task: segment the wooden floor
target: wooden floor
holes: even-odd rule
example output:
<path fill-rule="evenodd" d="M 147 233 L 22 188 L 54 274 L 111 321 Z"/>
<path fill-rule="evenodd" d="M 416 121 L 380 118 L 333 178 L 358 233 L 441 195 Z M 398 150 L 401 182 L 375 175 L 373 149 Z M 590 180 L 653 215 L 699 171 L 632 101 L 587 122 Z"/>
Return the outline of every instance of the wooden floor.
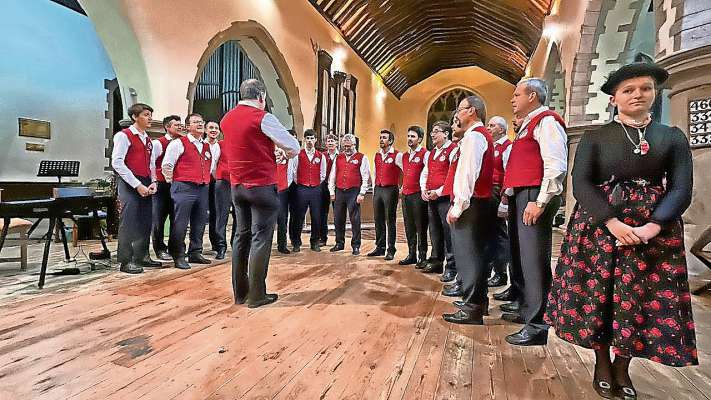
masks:
<path fill-rule="evenodd" d="M 453 310 L 450 298 L 439 296 L 441 285 L 435 276 L 427 276 L 409 267 L 342 253 L 314 253 L 307 250 L 292 256 L 273 255 L 268 284 L 269 290 L 280 294 L 278 303 L 254 310 L 233 304 L 229 263 L 185 270 L 162 269 L 131 276 L 104 269 L 73 276 L 49 276 L 44 291 L 35 289 L 36 276 L 0 265 L 0 399 L 122 399 L 390 399 L 597 399 L 590 385 L 593 353 L 562 342 L 552 335 L 547 347 L 518 348 L 507 345 L 502 338 L 518 328 L 499 319 L 498 302 L 492 302 L 492 314 L 481 327 L 445 324 L 440 314 Z M 711 399 L 711 295 L 694 297 L 701 367 L 673 369 L 646 361 L 634 361 L 631 371 L 642 399 Z M 374 247 L 371 240 L 363 244 L 363 254 Z M 33 265 L 37 266 L 37 247 L 32 247 Z M 55 246 L 53 262 L 63 258 Z M 86 253 L 97 246 L 93 243 L 82 250 Z M 405 252 L 400 242 L 398 257 Z"/>

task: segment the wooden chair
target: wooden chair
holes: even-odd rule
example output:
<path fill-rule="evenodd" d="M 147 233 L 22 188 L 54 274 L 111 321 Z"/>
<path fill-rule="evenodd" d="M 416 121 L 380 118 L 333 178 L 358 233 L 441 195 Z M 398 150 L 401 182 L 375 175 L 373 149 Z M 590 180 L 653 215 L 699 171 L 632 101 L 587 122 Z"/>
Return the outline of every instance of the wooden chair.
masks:
<path fill-rule="evenodd" d="M 0 257 L 0 262 L 15 262 L 19 261 L 20 263 L 21 270 L 26 270 L 27 266 L 27 259 L 28 231 L 32 225 L 32 222 L 19 218 L 11 218 L 8 231 L 8 236 L 5 243 L 18 242 L 20 247 L 20 256 L 18 257 L 6 258 Z M 4 219 L 0 219 L 0 230 L 2 230 L 4 226 Z M 9 236 L 15 234 L 19 235 L 16 239 Z"/>

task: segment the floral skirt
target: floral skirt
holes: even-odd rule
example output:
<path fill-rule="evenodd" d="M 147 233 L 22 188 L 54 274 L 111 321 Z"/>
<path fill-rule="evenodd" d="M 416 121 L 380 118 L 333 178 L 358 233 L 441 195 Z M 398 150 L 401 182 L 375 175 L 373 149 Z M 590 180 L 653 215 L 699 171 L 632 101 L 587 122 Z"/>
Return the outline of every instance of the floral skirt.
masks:
<path fill-rule="evenodd" d="M 671 366 L 698 365 L 694 324 L 692 314 L 681 220 L 674 221 L 663 228 L 659 235 L 644 245 L 617 247 L 615 237 L 601 224 L 593 225 L 591 216 L 576 203 L 561 249 L 548 302 L 545 321 L 555 329 L 557 335 L 568 342 L 588 348 L 597 349 L 610 345 L 615 354 L 628 357 L 640 357 Z M 609 183 L 601 186 L 611 204 L 618 204 L 618 218 L 628 225 L 640 226 L 648 222 L 656 204 L 664 194 L 664 187 L 632 181 L 618 182 L 615 189 Z"/>

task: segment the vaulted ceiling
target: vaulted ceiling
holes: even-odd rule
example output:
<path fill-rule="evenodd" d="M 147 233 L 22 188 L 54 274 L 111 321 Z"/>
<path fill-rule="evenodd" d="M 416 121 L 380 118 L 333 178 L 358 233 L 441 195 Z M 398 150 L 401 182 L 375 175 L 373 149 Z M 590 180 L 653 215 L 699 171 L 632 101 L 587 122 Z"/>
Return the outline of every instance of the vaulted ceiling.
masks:
<path fill-rule="evenodd" d="M 399 97 L 410 87 L 443 69 L 470 66 L 478 66 L 513 84 L 524 75 L 525 67 L 540 38 L 544 17 L 549 13 L 552 0 L 309 0 L 312 5 L 332 24 L 339 30 L 346 41 L 375 72 L 381 76 L 386 86 Z"/>

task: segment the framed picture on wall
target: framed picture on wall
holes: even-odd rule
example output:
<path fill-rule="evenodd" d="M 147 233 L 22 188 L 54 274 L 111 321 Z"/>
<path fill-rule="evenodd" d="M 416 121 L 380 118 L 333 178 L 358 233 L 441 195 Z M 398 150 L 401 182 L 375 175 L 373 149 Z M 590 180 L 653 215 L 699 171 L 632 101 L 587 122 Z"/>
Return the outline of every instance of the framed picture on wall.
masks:
<path fill-rule="evenodd" d="M 51 139 L 51 126 L 49 121 L 45 121 L 27 118 L 20 117 L 18 120 L 18 126 L 19 136 L 38 138 L 45 139 Z"/>

